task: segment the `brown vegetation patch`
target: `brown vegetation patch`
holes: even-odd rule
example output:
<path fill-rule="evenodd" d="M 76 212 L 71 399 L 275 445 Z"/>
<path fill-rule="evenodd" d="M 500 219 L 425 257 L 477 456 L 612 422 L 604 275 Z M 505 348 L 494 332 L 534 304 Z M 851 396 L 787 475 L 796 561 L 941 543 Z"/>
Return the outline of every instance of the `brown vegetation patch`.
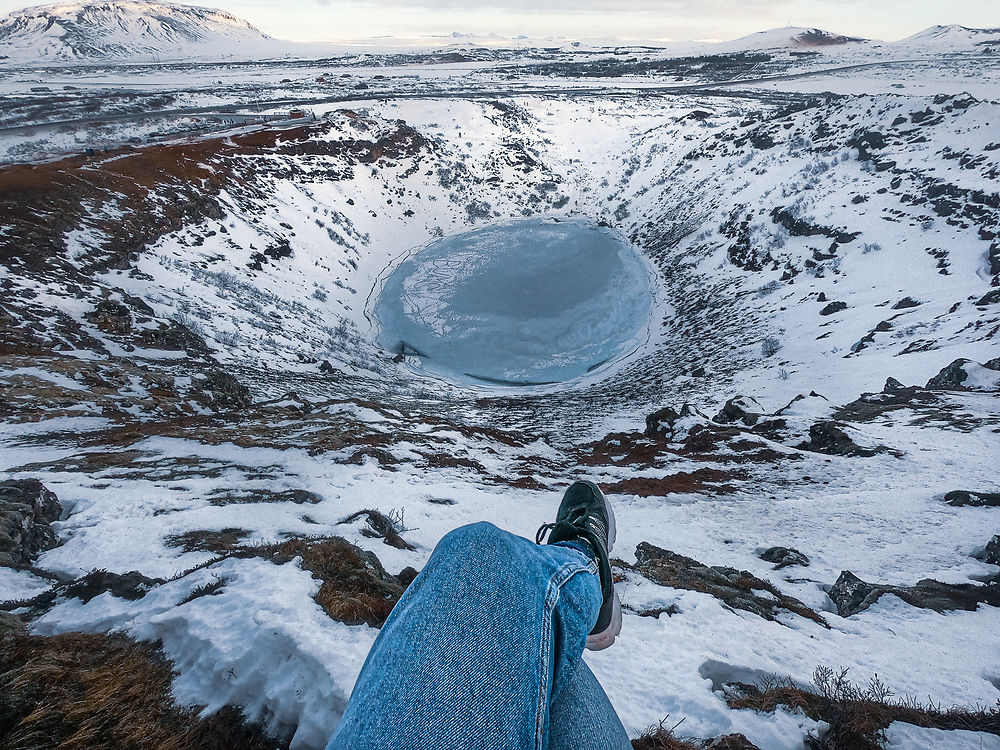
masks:
<path fill-rule="evenodd" d="M 760 579 L 748 572 L 722 566 L 707 566 L 691 558 L 642 542 L 636 548 L 636 562 L 633 566 L 618 560 L 613 561 L 617 567 L 634 571 L 660 585 L 706 593 L 716 597 L 728 607 L 751 612 L 768 620 L 775 621 L 781 612 L 789 612 L 811 620 L 825 627 L 829 627 L 823 617 L 800 601 L 784 594 L 769 582 Z"/>
<path fill-rule="evenodd" d="M 11 750 L 95 750 L 101 748 L 129 748 L 135 750 L 274 750 L 288 745 L 268 736 L 261 725 L 246 722 L 237 708 L 226 707 L 211 716 L 200 718 L 197 707 L 179 707 L 171 699 L 171 665 L 154 645 L 135 642 L 122 635 L 96 635 L 72 633 L 48 637 L 31 636 L 10 627 L 0 638 L 0 745 Z"/>
<path fill-rule="evenodd" d="M 222 553 L 240 549 L 240 542 L 251 532 L 237 528 L 227 528 L 220 530 L 195 530 L 167 536 L 163 541 L 167 546 L 180 547 L 185 552 L 205 552 Z"/>
<path fill-rule="evenodd" d="M 338 536 L 319 539 L 293 539 L 278 545 L 252 550 L 252 554 L 266 557 L 279 564 L 285 563 L 296 557 L 302 557 L 302 566 L 323 582 L 314 599 L 332 618 L 350 625 L 367 624 L 372 627 L 381 627 L 406 587 L 400 579 L 387 573 L 376 555 L 353 545 Z"/>
<path fill-rule="evenodd" d="M 780 452 L 752 438 L 749 432 L 737 428 L 714 425 L 696 425 L 681 442 L 670 442 L 663 432 L 628 432 L 612 433 L 595 442 L 582 446 L 578 456 L 579 464 L 586 466 L 600 466 L 613 465 L 643 468 L 660 468 L 672 458 L 679 457 L 695 461 L 729 464 L 771 464 L 787 460 L 800 460 L 798 455 Z"/>
<path fill-rule="evenodd" d="M 745 471 L 729 471 L 705 467 L 689 472 L 680 472 L 664 477 L 632 477 L 617 481 L 600 483 L 601 488 L 604 492 L 612 494 L 631 494 L 643 497 L 662 496 L 672 493 L 693 493 L 704 492 L 717 495 L 728 494 L 737 491 L 737 487 L 728 483 L 732 480 L 742 480 L 748 478 Z"/>
<path fill-rule="evenodd" d="M 742 734 L 730 734 L 711 739 L 702 740 L 678 736 L 675 732 L 680 723 L 668 728 L 663 720 L 656 725 L 651 725 L 637 738 L 631 740 L 633 750 L 760 750 L 757 746 L 752 743 Z"/>
<path fill-rule="evenodd" d="M 827 722 L 830 728 L 818 739 L 811 739 L 808 746 L 811 750 L 881 750 L 885 742 L 885 729 L 895 720 L 923 727 L 947 730 L 960 729 L 1000 735 L 1000 700 L 994 708 L 973 708 L 955 707 L 944 709 L 932 704 L 922 704 L 913 697 L 898 698 L 875 676 L 867 686 L 857 686 L 848 679 L 846 668 L 837 672 L 828 667 L 819 667 L 814 674 L 812 689 L 803 689 L 790 681 L 770 680 L 757 685 L 735 684 L 729 686 L 728 704 L 731 708 L 770 713 L 781 707 L 800 711 L 813 720 Z"/>
<path fill-rule="evenodd" d="M 400 121 L 374 140 L 352 139 L 324 140 L 320 137 L 337 125 L 325 121 L 286 129 L 270 129 L 193 141 L 135 147 L 125 146 L 92 156 L 73 156 L 45 163 L 14 165 L 0 169 L 0 210 L 10 221 L 9 241 L 0 242 L 0 263 L 16 263 L 31 271 L 47 271 L 58 265 L 73 270 L 62 259 L 65 231 L 85 225 L 106 234 L 99 256 L 88 258 L 93 269 L 127 268 L 138 253 L 162 235 L 205 218 L 221 219 L 223 214 L 216 197 L 221 190 L 233 184 L 252 185 L 254 176 L 282 169 L 275 161 L 261 158 L 268 155 L 316 153 L 339 158 L 344 166 L 358 162 L 369 164 L 384 158 L 412 157 L 432 145 L 415 130 Z M 103 204 L 109 206 L 103 217 L 88 216 L 86 207 Z"/>

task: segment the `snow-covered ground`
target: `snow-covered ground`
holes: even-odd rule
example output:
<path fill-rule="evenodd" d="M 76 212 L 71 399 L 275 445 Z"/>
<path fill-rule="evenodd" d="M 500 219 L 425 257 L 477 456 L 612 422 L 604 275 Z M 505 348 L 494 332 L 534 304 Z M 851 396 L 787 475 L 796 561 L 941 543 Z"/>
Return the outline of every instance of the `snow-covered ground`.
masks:
<path fill-rule="evenodd" d="M 212 546 L 179 543 L 187 533 L 234 532 L 238 547 L 336 535 L 376 554 L 390 574 L 422 566 L 439 538 L 458 525 L 483 520 L 528 537 L 555 513 L 562 486 L 581 475 L 606 486 L 620 524 L 615 556 L 631 565 L 639 542 L 754 574 L 816 611 L 830 627 L 786 611 L 773 621 L 727 605 L 710 594 L 662 585 L 623 567 L 624 629 L 613 649 L 586 656 L 632 735 L 667 715 L 695 737 L 741 731 L 762 748 L 799 748 L 818 724 L 798 713 L 759 714 L 727 708 L 721 685 L 776 675 L 805 685 L 816 666 L 847 667 L 860 683 L 876 674 L 896 692 L 951 705 L 992 705 L 1000 695 L 1000 608 L 925 610 L 889 593 L 865 611 L 842 617 L 828 594 L 842 570 L 881 584 L 974 583 L 999 571 L 976 557 L 1000 528 L 996 507 L 951 507 L 941 497 L 953 489 L 996 492 L 999 449 L 996 366 L 965 365 L 967 390 L 925 391 L 885 408 L 854 399 L 883 389 L 887 377 L 920 387 L 956 358 L 986 364 L 1000 356 L 997 227 L 1000 223 L 1000 70 L 994 57 L 949 51 L 862 68 L 866 53 L 792 58 L 766 76 L 726 86 L 697 70 L 695 88 L 663 93 L 675 74 L 629 72 L 596 81 L 581 69 L 502 68 L 499 63 L 458 68 L 319 66 L 283 75 L 279 67 L 243 68 L 175 86 L 177 70 L 91 71 L 76 84 L 100 92 L 120 81 L 173 95 L 187 107 L 228 106 L 263 79 L 268 98 L 305 101 L 317 120 L 174 135 L 142 150 L 118 150 L 124 136 L 163 127 L 163 116 L 108 127 L 108 151 L 31 168 L 52 190 L 23 204 L 2 227 L 7 340 L 0 380 L 5 385 L 2 467 L 11 478 L 37 478 L 57 494 L 65 513 L 54 525 L 62 544 L 39 555 L 35 568 L 68 579 L 99 569 L 168 580 L 133 602 L 106 592 L 87 601 L 64 597 L 30 624 L 36 634 L 123 629 L 141 640 L 160 640 L 175 666 L 177 699 L 210 707 L 238 704 L 304 748 L 320 747 L 335 725 L 376 629 L 332 620 L 313 598 L 321 583 L 297 560 L 281 564 L 253 555 L 216 560 Z M 603 219 L 632 241 L 656 272 L 651 335 L 635 357 L 569 383 L 521 389 L 450 383 L 380 348 L 369 316 L 376 279 L 408 251 L 443 236 L 530 215 Z M 892 725 L 890 747 L 997 748 L 997 736 Z M 400 519 L 412 551 L 386 545 L 346 516 L 372 507 Z M 771 427 L 709 420 L 737 393 L 755 398 Z M 646 414 L 687 403 L 695 408 L 672 439 L 643 433 Z M 28 597 L 50 584 L 37 573 L 0 568 L 0 599 Z M 257 404 L 222 408 L 212 382 L 218 368 L 247 384 Z M 386 88 L 348 101 L 326 101 L 326 71 Z M 832 419 L 861 452 L 823 452 L 809 429 Z M 809 566 L 777 569 L 758 555 L 771 546 L 793 547 L 809 556 Z M 172 345 L 156 332 L 171 319 L 204 339 L 209 349 Z M 88 135 L 51 131 L 37 147 L 54 153 L 86 147 Z M 27 74 L 14 73 L 3 82 L 6 96 L 26 96 Z M 1 136 L 10 156 L 31 138 L 19 131 Z M 44 244 L 34 227 L 49 228 L 66 243 Z M 217 593 L 187 600 L 200 587 L 220 583 Z M 639 613 L 674 606 L 657 618 Z M 126 246 L 141 231 L 149 243 Z"/>

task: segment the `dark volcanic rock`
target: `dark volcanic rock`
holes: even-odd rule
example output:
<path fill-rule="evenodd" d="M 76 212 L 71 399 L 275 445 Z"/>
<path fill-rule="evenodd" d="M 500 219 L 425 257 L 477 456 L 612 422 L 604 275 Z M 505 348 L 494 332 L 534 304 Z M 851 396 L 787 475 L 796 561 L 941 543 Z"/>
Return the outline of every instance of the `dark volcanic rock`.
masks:
<path fill-rule="evenodd" d="M 60 519 L 62 509 L 56 496 L 39 481 L 34 479 L 20 480 L 7 480 L 0 482 L 0 566 L 28 566 L 39 553 L 57 546 L 59 542 L 49 524 Z"/>
<path fill-rule="evenodd" d="M 949 364 L 927 382 L 926 388 L 932 390 L 965 390 L 965 386 L 962 385 L 967 378 L 967 374 L 964 369 L 964 365 L 972 361 L 960 357 Z"/>
<path fill-rule="evenodd" d="M 707 593 L 719 599 L 728 607 L 748 611 L 769 620 L 775 620 L 781 612 L 791 612 L 827 626 L 822 617 L 799 600 L 783 594 L 770 583 L 754 576 L 749 572 L 721 566 L 708 567 L 691 558 L 642 542 L 636 548 L 636 562 L 633 567 L 616 560 L 616 565 L 632 569 L 652 581 L 661 585 Z"/>
<path fill-rule="evenodd" d="M 196 379 L 197 388 L 213 408 L 219 410 L 229 410 L 240 409 L 250 406 L 253 402 L 250 391 L 232 375 L 222 370 L 210 370 L 204 378 Z"/>
<path fill-rule="evenodd" d="M 323 500 L 322 496 L 314 492 L 303 489 L 274 490 L 253 488 L 249 489 L 234 489 L 214 490 L 209 502 L 216 506 L 223 506 L 233 504 L 266 503 L 274 503 L 289 502 L 295 504 L 316 504 Z"/>
<path fill-rule="evenodd" d="M 1000 566 L 1000 535 L 994 535 L 985 548 L 980 558 L 985 562 L 994 565 Z"/>
<path fill-rule="evenodd" d="M 132 331 L 133 325 L 132 315 L 127 306 L 112 300 L 101 300 L 93 311 L 85 314 L 85 318 L 91 321 L 103 332 L 119 335 L 125 335 Z"/>
<path fill-rule="evenodd" d="M 993 365 L 994 360 L 981 364 L 972 360 L 961 358 L 953 361 L 927 382 L 926 388 L 930 390 L 946 390 L 991 392 L 1000 389 L 1000 375 L 994 376 L 989 374 L 997 370 Z M 969 380 L 970 370 L 973 378 Z M 985 379 L 983 375 L 991 375 Z M 983 367 L 987 372 L 983 373 Z"/>
<path fill-rule="evenodd" d="M 668 439 L 673 440 L 676 436 L 678 421 L 691 417 L 698 417 L 707 423 L 707 417 L 689 404 L 684 404 L 679 411 L 671 407 L 664 407 L 649 415 L 645 419 L 645 435 L 652 438 L 665 434 Z"/>
<path fill-rule="evenodd" d="M 185 326 L 175 321 L 171 320 L 169 324 L 160 323 L 158 329 L 144 329 L 140 334 L 140 339 L 146 347 L 171 351 L 184 351 L 193 356 L 209 354 L 209 349 L 204 340 Z"/>
<path fill-rule="evenodd" d="M 680 413 L 673 408 L 669 406 L 660 409 L 646 416 L 645 421 L 645 436 L 653 437 L 658 433 L 666 431 L 672 434 L 673 430 L 673 426 L 680 417 Z"/>
<path fill-rule="evenodd" d="M 81 599 L 85 604 L 98 595 L 108 592 L 117 597 L 132 601 L 143 598 L 151 589 L 165 582 L 163 579 L 146 577 L 137 571 L 130 571 L 124 574 L 119 574 L 103 570 L 94 570 L 58 591 L 63 596 Z"/>
<path fill-rule="evenodd" d="M 907 388 L 902 382 L 892 377 L 888 377 L 884 385 L 882 393 L 889 394 L 903 391 Z"/>
<path fill-rule="evenodd" d="M 975 611 L 980 602 L 992 606 L 1000 606 L 1000 582 L 996 581 L 983 585 L 969 584 L 949 584 L 930 579 L 922 579 L 911 587 L 869 583 L 862 580 L 849 571 L 843 571 L 829 592 L 829 597 L 836 605 L 839 614 L 845 618 L 871 607 L 884 594 L 893 594 L 912 606 L 931 609 L 939 612 L 958 609 Z"/>
<path fill-rule="evenodd" d="M 715 417 L 716 422 L 724 423 L 741 422 L 748 426 L 753 426 L 764 412 L 763 408 L 753 397 L 737 396 L 728 400 L 724 406 Z"/>
<path fill-rule="evenodd" d="M 775 570 L 789 566 L 794 565 L 808 566 L 810 561 L 806 555 L 792 548 L 776 546 L 768 548 L 759 556 L 762 560 L 775 564 Z"/>
<path fill-rule="evenodd" d="M 847 304 L 841 301 L 833 301 L 828 304 L 818 313 L 823 316 L 827 316 L 841 311 L 847 309 Z"/>
<path fill-rule="evenodd" d="M 1000 303 L 1000 289 L 994 289 L 984 295 L 974 304 L 978 305 L 987 305 Z"/>
<path fill-rule="evenodd" d="M 913 308 L 923 304 L 907 296 L 903 298 L 893 305 L 892 309 L 896 310 Z"/>
<path fill-rule="evenodd" d="M 839 408 L 833 415 L 835 419 L 854 423 L 869 421 L 887 412 L 907 406 L 918 406 L 932 404 L 939 400 L 937 395 L 919 386 L 906 386 L 894 378 L 889 377 L 881 393 L 864 393 L 858 399 Z"/>
<path fill-rule="evenodd" d="M 944 494 L 944 499 L 946 503 L 952 506 L 959 507 L 967 506 L 972 507 L 1000 507 L 1000 493 L 990 492 L 982 492 L 963 490 L 954 490 Z"/>
<path fill-rule="evenodd" d="M 865 448 L 854 442 L 850 437 L 835 421 L 820 421 L 809 427 L 809 441 L 798 445 L 798 449 L 832 455 L 870 457 L 889 450 L 881 446 L 877 448 Z"/>

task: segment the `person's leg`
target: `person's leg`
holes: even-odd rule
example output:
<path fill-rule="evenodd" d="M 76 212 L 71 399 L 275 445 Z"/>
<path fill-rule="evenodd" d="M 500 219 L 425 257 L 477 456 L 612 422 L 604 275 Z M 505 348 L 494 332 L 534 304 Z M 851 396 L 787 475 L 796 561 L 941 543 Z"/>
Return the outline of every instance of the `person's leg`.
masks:
<path fill-rule="evenodd" d="M 342 719 L 327 750 L 364 750 L 378 748 L 434 748 L 490 750 L 546 750 L 551 708 L 566 690 L 582 690 L 586 683 L 576 684 L 586 637 L 594 625 L 603 599 L 595 562 L 578 549 L 559 545 L 539 546 L 484 522 L 453 531 L 441 540 L 427 564 L 397 604 L 371 649 Z"/>
<path fill-rule="evenodd" d="M 550 723 L 548 737 L 548 750 L 631 750 L 632 746 L 626 731 L 599 682 L 585 662 L 581 660 L 558 697 L 553 700 L 550 711 Z"/>

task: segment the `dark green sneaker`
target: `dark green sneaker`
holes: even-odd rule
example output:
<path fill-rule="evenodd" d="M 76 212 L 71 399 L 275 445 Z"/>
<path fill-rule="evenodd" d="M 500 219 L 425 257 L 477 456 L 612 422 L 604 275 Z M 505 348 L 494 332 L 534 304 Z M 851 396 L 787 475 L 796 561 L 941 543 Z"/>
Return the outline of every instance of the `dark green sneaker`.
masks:
<path fill-rule="evenodd" d="M 607 499 L 597 485 L 589 481 L 576 481 L 568 488 L 559 507 L 555 522 L 541 525 L 536 536 L 536 543 L 540 544 L 549 531 L 548 544 L 563 542 L 582 542 L 589 549 L 598 567 L 603 599 L 597 622 L 587 639 L 587 649 L 600 650 L 611 645 L 621 630 L 621 614 L 620 603 L 614 589 L 609 558 L 616 536 L 615 518 Z"/>

